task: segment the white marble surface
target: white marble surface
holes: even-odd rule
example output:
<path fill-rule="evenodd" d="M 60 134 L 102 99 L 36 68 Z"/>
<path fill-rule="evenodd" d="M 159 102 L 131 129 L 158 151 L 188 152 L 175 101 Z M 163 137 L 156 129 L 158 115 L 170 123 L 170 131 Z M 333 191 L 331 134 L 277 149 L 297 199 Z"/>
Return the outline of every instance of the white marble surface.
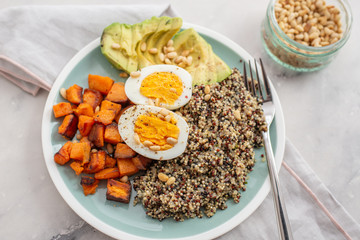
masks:
<path fill-rule="evenodd" d="M 350 39 L 334 61 L 326 68 L 318 72 L 302 74 L 289 72 L 280 67 L 266 56 L 260 40 L 260 24 L 264 17 L 268 1 L 230 1 L 206 1 L 174 0 L 170 2 L 174 8 L 185 21 L 204 26 L 219 32 L 236 42 L 255 57 L 262 57 L 281 100 L 286 122 L 286 135 L 295 145 L 315 172 L 330 190 L 335 197 L 356 220 L 360 223 L 360 205 L 358 200 L 360 196 L 360 146 L 358 138 L 360 131 L 360 71 L 360 14 L 360 1 L 351 0 L 354 16 L 353 30 Z M 62 235 L 83 224 L 81 220 L 68 206 L 56 190 L 48 174 L 43 158 L 41 143 L 41 121 L 43 109 L 48 93 L 42 90 L 34 97 L 23 92 L 16 86 L 0 77 L 0 107 L 2 114 L 0 121 L 1 130 L 0 147 L 0 167 L 2 174 L 0 186 L 0 234 L 11 239 L 60 239 Z M 71 0 L 56 1 L 36 0 L 1 0 L 0 8 L 28 4 L 68 4 L 75 2 Z M 106 236 L 90 227 L 82 228 L 83 233 L 79 239 L 86 239 L 91 234 L 92 239 L 108 239 Z M 135 1 L 125 0 L 121 4 L 142 3 L 149 3 L 149 1 Z M 95 0 L 88 1 L 82 0 L 74 3 L 97 4 Z M 107 0 L 102 4 L 111 4 L 119 2 Z M 62 239 L 73 239 L 71 234 Z M 156 3 L 162 3 L 165 1 L 150 1 Z"/>

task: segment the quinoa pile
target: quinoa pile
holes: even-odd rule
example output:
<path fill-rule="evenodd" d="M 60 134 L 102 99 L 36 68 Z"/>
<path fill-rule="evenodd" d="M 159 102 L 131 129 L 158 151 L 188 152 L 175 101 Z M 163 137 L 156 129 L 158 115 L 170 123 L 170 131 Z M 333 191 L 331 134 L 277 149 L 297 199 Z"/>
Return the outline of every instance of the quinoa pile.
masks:
<path fill-rule="evenodd" d="M 137 176 L 134 180 L 133 186 L 137 193 L 134 203 L 142 202 L 146 210 L 147 215 L 160 220 L 171 217 L 178 221 L 182 221 L 187 218 L 201 217 L 205 214 L 208 218 L 213 216 L 217 209 L 227 209 L 226 201 L 230 198 L 238 204 L 241 195 L 240 191 L 245 191 L 247 175 L 255 164 L 254 148 L 262 145 L 261 131 L 266 130 L 266 126 L 261 106 L 255 97 L 254 99 L 245 88 L 238 69 L 233 69 L 233 73 L 224 81 L 208 86 L 201 85 L 193 87 L 193 96 L 189 103 L 178 111 L 186 120 L 190 129 L 187 148 L 183 154 L 175 159 L 167 161 L 153 161 L 153 165 L 141 176 Z"/>

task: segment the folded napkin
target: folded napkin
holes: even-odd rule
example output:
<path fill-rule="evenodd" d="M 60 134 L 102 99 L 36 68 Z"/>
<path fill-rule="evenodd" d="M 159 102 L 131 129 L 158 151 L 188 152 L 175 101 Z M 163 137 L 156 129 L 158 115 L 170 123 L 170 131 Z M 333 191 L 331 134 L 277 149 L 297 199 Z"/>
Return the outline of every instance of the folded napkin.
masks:
<path fill-rule="evenodd" d="M 29 7 L 19 7 L 0 10 L 0 78 L 6 78 L 29 93 L 35 95 L 41 87 L 46 90 L 51 90 L 52 84 L 63 67 L 82 47 L 100 35 L 103 29 L 108 23 L 120 21 L 130 23 L 135 23 L 154 16 L 166 15 L 175 16 L 176 14 L 169 5 L 157 5 L 103 6 L 75 6 L 49 7 L 45 6 Z M 295 239 L 354 239 L 360 237 L 360 227 L 336 200 L 303 159 L 292 144 L 287 139 L 284 160 L 280 173 L 280 179 L 290 221 Z M 249 218 L 219 239 L 277 239 L 277 228 L 272 196 L 270 194 L 260 206 Z M 83 220 L 66 230 L 67 226 L 62 228 L 61 234 L 55 235 L 53 239 L 109 239 L 108 237 L 95 230 Z"/>

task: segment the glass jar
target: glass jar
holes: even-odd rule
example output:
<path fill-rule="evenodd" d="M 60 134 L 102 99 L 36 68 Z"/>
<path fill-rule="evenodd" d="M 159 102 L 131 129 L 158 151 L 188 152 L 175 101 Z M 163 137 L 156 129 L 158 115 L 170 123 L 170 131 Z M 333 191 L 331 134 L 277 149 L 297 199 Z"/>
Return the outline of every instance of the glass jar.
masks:
<path fill-rule="evenodd" d="M 286 67 L 293 70 L 303 72 L 308 72 L 318 70 L 324 67 L 332 61 L 340 49 L 349 38 L 352 24 L 352 15 L 349 3 L 345 0 L 341 1 L 327 1 L 327 5 L 333 5 L 339 9 L 341 18 L 342 28 L 342 37 L 336 42 L 330 45 L 317 47 L 309 46 L 298 42 L 289 37 L 280 27 L 275 16 L 275 5 L 278 0 L 270 0 L 265 18 L 262 24 L 261 32 L 263 44 L 267 53 L 277 62 Z"/>

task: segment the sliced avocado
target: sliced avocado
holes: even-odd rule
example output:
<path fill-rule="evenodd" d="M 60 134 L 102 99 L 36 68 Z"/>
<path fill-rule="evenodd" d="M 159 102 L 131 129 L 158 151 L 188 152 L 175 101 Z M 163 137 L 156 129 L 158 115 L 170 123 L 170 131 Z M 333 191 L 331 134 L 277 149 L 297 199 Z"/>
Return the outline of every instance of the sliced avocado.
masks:
<path fill-rule="evenodd" d="M 193 85 L 208 84 L 219 82 L 229 76 L 232 72 L 231 68 L 223 61 L 212 51 L 212 47 L 192 28 L 190 28 L 180 32 L 174 36 L 174 47 L 177 52 L 180 53 L 184 50 L 188 50 L 193 49 L 189 56 L 192 56 L 193 60 L 191 65 L 184 68 L 193 76 Z"/>
<path fill-rule="evenodd" d="M 165 17 L 153 17 L 140 23 L 132 25 L 127 24 L 113 23 L 104 29 L 101 39 L 101 50 L 104 56 L 117 68 L 125 71 L 129 73 L 136 70 L 140 67 L 148 66 L 155 63 L 153 55 L 149 55 L 147 51 L 143 53 L 141 52 L 140 47 L 141 42 L 144 41 L 148 44 L 147 49 L 153 48 L 155 46 L 165 33 L 171 32 L 174 34 L 179 30 L 182 24 L 182 18 L 172 18 L 163 16 Z M 114 43 L 119 44 L 120 47 L 115 49 L 112 47 Z M 169 40 L 174 35 L 168 34 Z M 178 24 L 173 24 L 174 21 Z M 162 28 L 168 29 L 166 31 Z"/>

